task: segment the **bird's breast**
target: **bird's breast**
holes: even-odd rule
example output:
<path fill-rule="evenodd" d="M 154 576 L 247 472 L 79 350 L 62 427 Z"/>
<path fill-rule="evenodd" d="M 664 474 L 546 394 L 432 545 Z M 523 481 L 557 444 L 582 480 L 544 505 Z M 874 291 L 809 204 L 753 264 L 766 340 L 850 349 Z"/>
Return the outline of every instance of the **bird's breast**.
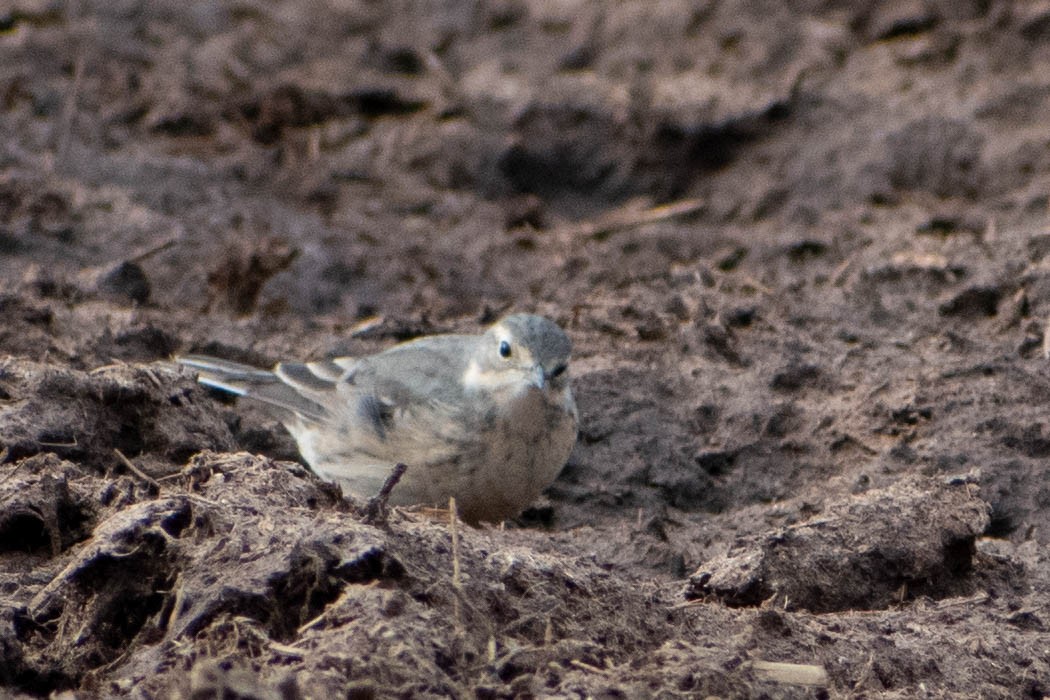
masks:
<path fill-rule="evenodd" d="M 474 466 L 467 501 L 460 500 L 465 510 L 480 514 L 473 518 L 495 520 L 516 514 L 532 502 L 556 477 L 567 460 L 575 442 L 577 430 L 575 409 L 570 392 L 552 392 L 534 388 L 521 392 L 503 404 L 503 408 L 480 437 L 483 454 Z"/>

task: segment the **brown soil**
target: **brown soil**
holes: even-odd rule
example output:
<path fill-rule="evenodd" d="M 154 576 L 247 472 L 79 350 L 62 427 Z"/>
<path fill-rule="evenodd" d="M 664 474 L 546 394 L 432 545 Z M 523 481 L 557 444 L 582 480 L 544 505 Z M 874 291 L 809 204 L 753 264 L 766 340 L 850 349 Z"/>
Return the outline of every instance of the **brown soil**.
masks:
<path fill-rule="evenodd" d="M 76 2 L 13 0 L 0 8 L 0 695 L 80 697 L 268 698 L 387 697 L 699 697 L 1040 698 L 1050 694 L 1050 501 L 1046 318 L 1050 316 L 1050 6 L 1002 0 L 853 2 L 499 0 L 495 2 Z M 422 333 L 477 329 L 508 310 L 548 314 L 571 333 L 582 434 L 569 464 L 541 502 L 505 528 L 454 526 L 441 514 L 397 510 L 378 520 L 307 471 L 283 429 L 251 406 L 225 404 L 167 361 L 176 352 L 207 352 L 253 363 L 371 352 Z"/>

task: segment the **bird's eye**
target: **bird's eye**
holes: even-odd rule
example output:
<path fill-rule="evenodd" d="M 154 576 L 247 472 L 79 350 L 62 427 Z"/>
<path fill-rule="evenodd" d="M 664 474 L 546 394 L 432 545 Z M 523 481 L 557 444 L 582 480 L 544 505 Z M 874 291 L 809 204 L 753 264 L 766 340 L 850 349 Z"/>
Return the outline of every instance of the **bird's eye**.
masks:
<path fill-rule="evenodd" d="M 505 340 L 500 342 L 499 349 L 499 355 L 503 358 L 509 358 L 511 355 L 511 347 L 509 342 Z"/>
<path fill-rule="evenodd" d="M 567 368 L 567 364 L 558 364 L 550 373 L 550 378 L 555 379 L 564 374 Z"/>

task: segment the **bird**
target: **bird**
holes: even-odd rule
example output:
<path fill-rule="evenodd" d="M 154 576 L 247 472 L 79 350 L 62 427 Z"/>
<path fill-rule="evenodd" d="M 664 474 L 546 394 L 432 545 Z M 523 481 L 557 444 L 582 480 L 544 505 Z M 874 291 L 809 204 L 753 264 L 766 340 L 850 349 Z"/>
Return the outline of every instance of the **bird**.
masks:
<path fill-rule="evenodd" d="M 198 381 L 208 387 L 261 402 L 295 439 L 302 457 L 317 474 L 361 498 L 376 494 L 398 462 L 408 467 L 389 496 L 388 504 L 446 507 L 454 496 L 459 516 L 468 523 L 497 523 L 520 514 L 554 481 L 568 459 L 576 441 L 579 421 L 568 370 L 572 347 L 568 335 L 554 322 L 538 315 L 512 314 L 499 319 L 481 334 L 441 334 L 420 337 L 366 357 L 339 357 L 309 362 L 279 362 L 271 371 L 204 355 L 183 355 L 175 360 L 198 373 Z"/>

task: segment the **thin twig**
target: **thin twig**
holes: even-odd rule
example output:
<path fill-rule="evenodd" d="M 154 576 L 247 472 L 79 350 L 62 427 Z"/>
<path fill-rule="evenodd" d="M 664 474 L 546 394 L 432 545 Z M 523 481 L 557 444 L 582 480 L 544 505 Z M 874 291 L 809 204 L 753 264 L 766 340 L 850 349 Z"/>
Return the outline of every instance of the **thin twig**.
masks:
<path fill-rule="evenodd" d="M 72 442 L 64 443 L 52 442 L 38 441 L 37 444 L 41 446 L 49 447 L 66 448 L 70 448 L 77 447 L 78 443 L 75 436 Z"/>
<path fill-rule="evenodd" d="M 196 494 L 187 493 L 178 494 L 179 497 L 208 506 L 215 507 L 219 507 L 223 505 L 217 501 L 200 496 Z"/>
<path fill-rule="evenodd" d="M 142 471 L 127 457 L 118 449 L 114 447 L 114 452 L 126 467 L 134 474 L 147 483 L 155 488 L 159 491 L 160 485 L 157 481 Z"/>
<path fill-rule="evenodd" d="M 182 237 L 178 235 L 173 235 L 160 243 L 152 246 L 127 258 L 126 262 L 133 263 L 139 263 L 146 259 L 175 245 Z"/>
<path fill-rule="evenodd" d="M 268 640 L 268 644 L 270 648 L 279 653 L 286 656 L 290 656 L 294 658 L 301 659 L 306 655 L 306 651 L 295 647 L 277 642 L 273 640 Z"/>
<path fill-rule="evenodd" d="M 571 659 L 569 662 L 570 665 L 586 672 L 604 675 L 608 674 L 608 670 L 587 663 L 578 659 Z"/>
<path fill-rule="evenodd" d="M 157 480 L 158 482 L 165 481 L 178 478 L 184 475 L 182 472 L 175 472 L 177 473 L 168 474 L 158 478 Z"/>
<path fill-rule="evenodd" d="M 981 592 L 973 596 L 962 598 L 943 599 L 936 604 L 936 609 L 942 609 L 964 605 L 971 605 L 984 603 L 990 598 L 989 594 L 985 592 Z"/>
<path fill-rule="evenodd" d="M 363 522 L 370 525 L 380 526 L 385 524 L 388 516 L 387 504 L 392 491 L 398 483 L 408 468 L 404 463 L 397 463 L 384 482 L 379 492 L 367 502 Z"/>
<path fill-rule="evenodd" d="M 616 210 L 596 221 L 581 222 L 563 229 L 563 233 L 572 237 L 582 236 L 597 237 L 608 235 L 621 230 L 663 221 L 695 212 L 705 206 L 705 201 L 698 199 L 687 199 L 640 210 L 630 204 Z"/>

